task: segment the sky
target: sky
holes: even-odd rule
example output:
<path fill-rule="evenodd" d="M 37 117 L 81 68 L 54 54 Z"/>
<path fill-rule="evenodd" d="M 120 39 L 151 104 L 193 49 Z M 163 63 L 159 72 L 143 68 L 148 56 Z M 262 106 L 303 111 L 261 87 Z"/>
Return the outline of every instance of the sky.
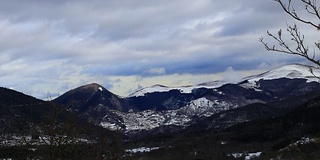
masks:
<path fill-rule="evenodd" d="M 14 89 L 27 94 L 43 99 L 58 96 L 71 89 L 90 83 L 98 83 L 119 96 L 126 96 L 138 89 L 156 84 L 171 86 L 191 85 L 216 80 L 236 81 L 242 77 L 268 70 L 285 64 L 296 63 L 307 63 L 303 59 L 293 56 L 276 53 L 267 52 L 264 47 L 259 41 L 260 36 L 267 38 L 266 31 L 276 32 L 280 29 L 285 29 L 287 24 L 293 24 L 293 20 L 281 10 L 280 6 L 272 0 L 173 0 L 54 0 L 0 0 L 0 86 Z M 301 29 L 306 31 L 306 35 L 315 36 L 313 31 L 298 22 Z"/>

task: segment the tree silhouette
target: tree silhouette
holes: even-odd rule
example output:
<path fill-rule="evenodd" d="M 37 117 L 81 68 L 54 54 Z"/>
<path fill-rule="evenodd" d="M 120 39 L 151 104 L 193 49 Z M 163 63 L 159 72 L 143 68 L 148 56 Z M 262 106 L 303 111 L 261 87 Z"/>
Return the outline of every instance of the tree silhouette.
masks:
<path fill-rule="evenodd" d="M 277 45 L 270 45 L 262 38 L 258 39 L 265 47 L 268 51 L 272 51 L 277 52 L 294 55 L 300 56 L 306 59 L 316 65 L 320 67 L 320 60 L 318 56 L 320 49 L 320 41 L 315 41 L 313 47 L 307 46 L 305 39 L 305 35 L 301 32 L 296 24 L 290 25 L 287 24 L 287 28 L 286 30 L 289 35 L 290 41 L 286 38 L 281 29 L 276 33 L 272 33 L 269 31 L 267 31 L 267 35 L 277 42 Z M 284 11 L 295 20 L 302 23 L 302 24 L 307 25 L 312 27 L 316 30 L 320 30 L 320 26 L 319 22 L 320 18 L 320 8 L 319 3 L 315 0 L 294 0 L 296 1 L 288 0 L 273 0 L 279 4 Z M 299 6 L 304 6 L 304 10 L 300 11 L 295 9 Z M 311 68 L 310 71 L 313 73 Z"/>

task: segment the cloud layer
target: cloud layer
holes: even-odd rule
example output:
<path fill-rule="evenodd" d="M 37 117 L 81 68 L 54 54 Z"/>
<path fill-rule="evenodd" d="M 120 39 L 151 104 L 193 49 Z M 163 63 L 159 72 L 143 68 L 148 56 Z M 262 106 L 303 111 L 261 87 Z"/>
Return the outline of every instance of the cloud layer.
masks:
<path fill-rule="evenodd" d="M 0 81 L 2 86 L 14 88 L 43 99 L 48 91 L 56 96 L 56 95 L 74 87 L 91 82 L 97 82 L 123 96 L 135 88 L 147 85 L 146 79 L 156 83 L 166 83 L 170 85 L 176 85 L 215 80 L 212 75 L 223 72 L 230 66 L 235 70 L 254 70 L 266 64 L 271 65 L 302 61 L 301 59 L 284 55 L 267 53 L 258 41 L 259 37 L 264 36 L 267 29 L 273 31 L 286 27 L 285 22 L 292 23 L 290 17 L 286 16 L 278 5 L 271 0 L 244 0 L 240 1 L 210 0 L 177 0 L 173 1 L 167 0 L 156 1 L 152 0 L 105 0 L 59 0 L 55 1 L 47 0 L 27 0 L 23 1 L 11 0 L 9 1 L 0 1 Z M 197 77 L 199 75 L 209 75 L 200 80 L 194 80 L 193 76 Z M 188 78 L 193 80 L 188 82 Z"/>

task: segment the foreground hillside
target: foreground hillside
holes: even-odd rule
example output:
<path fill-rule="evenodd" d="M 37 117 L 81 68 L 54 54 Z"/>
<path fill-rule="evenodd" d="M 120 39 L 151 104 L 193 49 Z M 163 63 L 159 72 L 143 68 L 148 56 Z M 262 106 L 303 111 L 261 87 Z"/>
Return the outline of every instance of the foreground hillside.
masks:
<path fill-rule="evenodd" d="M 45 114 L 48 113 L 49 107 L 49 103 L 35 98 L 13 90 L 5 88 L 0 88 L 0 106 L 1 110 L 0 119 L 0 130 L 2 134 L 7 133 L 12 133 L 23 132 L 29 130 L 32 124 L 39 124 Z"/>
<path fill-rule="evenodd" d="M 112 157 L 115 155 L 110 155 L 110 148 L 115 149 L 120 143 L 120 136 L 119 134 L 89 123 L 80 119 L 77 115 L 54 103 L 41 100 L 35 98 L 13 90 L 5 88 L 0 88 L 0 159 L 88 159 L 94 157 Z"/>

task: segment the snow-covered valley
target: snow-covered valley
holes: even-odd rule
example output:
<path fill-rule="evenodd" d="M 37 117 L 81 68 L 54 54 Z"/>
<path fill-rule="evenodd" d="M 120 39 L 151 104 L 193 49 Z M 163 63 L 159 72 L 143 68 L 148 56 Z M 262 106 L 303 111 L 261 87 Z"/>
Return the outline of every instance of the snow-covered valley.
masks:
<path fill-rule="evenodd" d="M 220 102 L 217 100 L 211 101 L 205 98 L 200 98 L 190 102 L 187 106 L 174 110 L 159 111 L 151 110 L 147 110 L 139 112 L 122 112 L 114 110 L 111 111 L 113 115 L 117 120 L 110 120 L 111 115 L 106 115 L 100 124 L 102 126 L 109 129 L 114 130 L 123 130 L 126 132 L 136 131 L 143 130 L 150 130 L 158 127 L 174 125 L 175 126 L 185 127 L 190 125 L 195 117 L 208 117 L 216 113 L 223 111 L 228 110 L 232 104 L 225 102 Z"/>

